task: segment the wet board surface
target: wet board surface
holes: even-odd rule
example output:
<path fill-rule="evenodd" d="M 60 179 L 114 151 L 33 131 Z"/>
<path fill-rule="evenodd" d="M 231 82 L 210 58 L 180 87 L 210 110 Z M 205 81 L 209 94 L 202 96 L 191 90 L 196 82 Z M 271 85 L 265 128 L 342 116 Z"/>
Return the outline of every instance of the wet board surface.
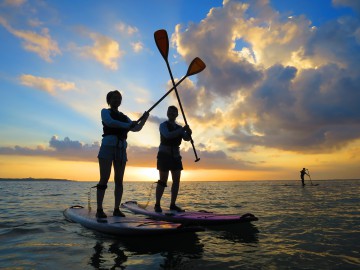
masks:
<path fill-rule="evenodd" d="M 253 214 L 247 213 L 243 215 L 231 215 L 225 214 L 215 213 L 208 211 L 190 211 L 180 212 L 168 210 L 163 209 L 163 212 L 159 213 L 154 211 L 153 205 L 145 207 L 145 206 L 135 201 L 129 201 L 122 204 L 122 208 L 123 207 L 137 214 L 141 214 L 152 218 L 157 220 L 161 220 L 180 223 L 185 224 L 208 225 L 220 225 L 236 223 L 244 223 L 259 220 Z"/>
<path fill-rule="evenodd" d="M 115 235 L 146 235 L 163 234 L 187 232 L 203 231 L 203 228 L 199 227 L 187 227 L 182 225 L 182 224 L 163 221 L 157 221 L 145 218 L 131 217 L 119 217 L 113 216 L 107 213 L 108 217 L 100 219 L 96 218 L 95 213 L 97 211 L 91 211 L 81 206 L 73 206 L 64 210 L 63 213 L 66 219 L 72 222 L 78 223 L 87 228 L 104 233 Z"/>

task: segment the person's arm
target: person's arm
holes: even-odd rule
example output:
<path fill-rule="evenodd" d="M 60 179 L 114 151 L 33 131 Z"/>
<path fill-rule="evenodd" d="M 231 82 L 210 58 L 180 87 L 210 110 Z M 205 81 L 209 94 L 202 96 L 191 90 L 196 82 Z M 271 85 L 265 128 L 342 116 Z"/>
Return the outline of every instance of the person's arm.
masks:
<path fill-rule="evenodd" d="M 129 122 L 130 120 L 132 124 L 130 128 L 130 131 L 135 132 L 137 132 L 141 130 L 145 124 L 149 116 L 149 114 L 146 110 L 141 118 L 140 123 L 139 121 L 138 125 L 136 121 L 131 121 L 129 118 Z"/>
<path fill-rule="evenodd" d="M 130 119 L 128 119 L 128 122 L 124 122 L 113 119 L 110 114 L 110 111 L 106 109 L 102 109 L 101 114 L 101 118 L 103 122 L 104 122 L 106 126 L 116 128 L 130 129 L 132 123 Z"/>
<path fill-rule="evenodd" d="M 173 131 L 169 131 L 169 130 L 165 121 L 164 123 L 160 124 L 159 131 L 160 129 L 160 133 L 166 138 L 169 139 L 175 138 L 181 136 L 183 136 L 183 128 L 180 128 Z"/>

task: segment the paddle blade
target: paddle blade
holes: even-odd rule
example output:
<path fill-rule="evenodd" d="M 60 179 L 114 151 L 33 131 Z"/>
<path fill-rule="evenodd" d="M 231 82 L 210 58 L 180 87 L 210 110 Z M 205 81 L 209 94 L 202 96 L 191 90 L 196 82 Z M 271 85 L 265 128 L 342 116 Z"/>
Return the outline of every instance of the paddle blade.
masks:
<path fill-rule="evenodd" d="M 162 29 L 161 30 L 157 30 L 154 34 L 154 38 L 157 46 L 161 54 L 166 61 L 168 57 L 169 47 L 169 41 L 168 36 L 166 30 Z"/>
<path fill-rule="evenodd" d="M 197 57 L 190 63 L 186 76 L 190 76 L 198 73 L 205 69 L 206 67 L 205 63 L 199 58 Z"/>

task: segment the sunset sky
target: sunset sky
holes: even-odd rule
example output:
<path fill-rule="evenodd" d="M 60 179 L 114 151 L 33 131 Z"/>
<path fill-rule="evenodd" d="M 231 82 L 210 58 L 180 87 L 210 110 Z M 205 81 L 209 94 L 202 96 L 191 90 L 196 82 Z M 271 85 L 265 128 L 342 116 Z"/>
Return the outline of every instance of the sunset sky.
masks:
<path fill-rule="evenodd" d="M 154 41 L 153 33 L 159 29 L 167 30 L 170 41 L 169 61 L 176 82 L 185 75 L 189 64 L 195 57 L 199 57 L 208 65 L 204 71 L 183 81 L 178 89 L 200 160 L 196 164 L 190 142 L 183 142 L 181 146 L 184 166 L 182 180 L 274 180 L 299 179 L 299 170 L 304 167 L 309 168 L 313 179 L 335 179 L 360 178 L 360 0 L 226 0 L 222 1 L 160 0 L 149 1 L 143 0 L 106 1 L 70 0 L 45 1 L 41 0 L 0 0 L 0 178 L 54 178 L 97 181 L 99 177 L 97 158 L 102 132 L 100 110 L 107 107 L 105 97 L 110 90 L 119 89 L 124 96 L 120 110 L 135 120 L 155 103 L 171 86 L 170 75 Z M 157 181 L 156 157 L 159 140 L 159 124 L 166 120 L 166 110 L 169 105 L 177 105 L 176 95 L 172 93 L 151 112 L 149 119 L 142 131 L 128 134 L 128 160 L 124 181 L 141 180 Z M 179 114 L 178 123 L 183 124 L 183 118 Z"/>

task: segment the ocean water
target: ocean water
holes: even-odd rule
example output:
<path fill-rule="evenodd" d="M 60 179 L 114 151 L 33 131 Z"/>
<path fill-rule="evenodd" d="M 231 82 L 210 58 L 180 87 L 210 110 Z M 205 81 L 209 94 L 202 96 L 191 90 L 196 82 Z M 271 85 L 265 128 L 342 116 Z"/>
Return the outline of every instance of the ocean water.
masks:
<path fill-rule="evenodd" d="M 254 213 L 260 220 L 246 225 L 235 225 L 207 228 L 203 232 L 147 237 L 115 237 L 95 232 L 65 220 L 62 211 L 72 205 L 82 205 L 87 207 L 90 187 L 97 183 L 90 182 L 53 181 L 26 181 L 0 181 L 0 269 L 198 269 L 360 269 L 360 180 L 318 181 L 319 186 L 307 185 L 304 189 L 300 185 L 300 181 L 209 182 L 182 182 L 178 204 L 189 210 L 204 210 L 232 214 Z M 133 200 L 154 203 L 154 191 L 148 182 L 125 182 L 123 201 Z M 103 207 L 110 211 L 113 206 L 113 182 L 110 182 Z M 161 205 L 166 206 L 169 201 L 169 188 L 166 189 Z M 95 208 L 95 191 L 93 188 L 89 203 Z M 133 214 L 126 212 L 129 217 Z"/>

